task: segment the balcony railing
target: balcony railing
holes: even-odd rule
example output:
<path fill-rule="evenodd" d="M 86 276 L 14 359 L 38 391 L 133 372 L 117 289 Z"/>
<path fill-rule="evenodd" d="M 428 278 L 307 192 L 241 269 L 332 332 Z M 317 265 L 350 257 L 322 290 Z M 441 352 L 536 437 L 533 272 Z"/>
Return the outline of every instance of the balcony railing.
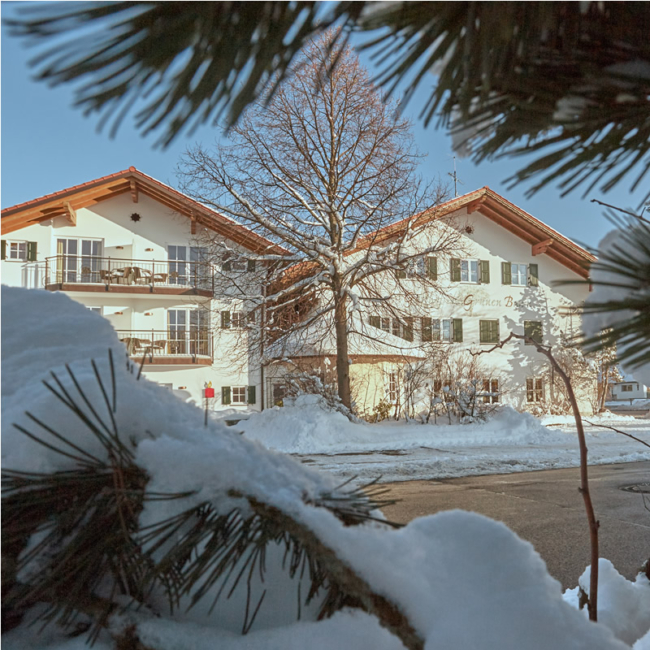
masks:
<path fill-rule="evenodd" d="M 213 356 L 213 346 L 212 335 L 209 330 L 190 328 L 178 328 L 166 330 L 117 330 L 118 337 L 125 344 L 129 355 L 138 359 L 145 358 L 145 361 L 153 362 L 158 361 L 162 363 L 165 358 L 175 358 L 179 360 L 184 357 L 191 357 L 195 360 L 210 360 Z"/>
<path fill-rule="evenodd" d="M 149 287 L 153 290 L 158 287 L 167 287 L 180 289 L 189 288 L 214 292 L 214 277 L 210 263 L 172 260 L 164 261 L 107 258 L 90 256 L 59 255 L 46 258 L 45 275 L 45 285 L 84 284 Z"/>

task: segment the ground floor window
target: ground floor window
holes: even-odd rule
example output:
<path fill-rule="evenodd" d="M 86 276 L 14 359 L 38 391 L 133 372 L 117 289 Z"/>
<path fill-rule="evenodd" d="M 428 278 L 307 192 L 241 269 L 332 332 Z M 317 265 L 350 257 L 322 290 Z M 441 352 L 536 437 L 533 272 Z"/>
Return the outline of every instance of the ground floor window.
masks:
<path fill-rule="evenodd" d="M 490 403 L 499 403 L 499 383 L 498 379 L 484 379 L 483 382 L 483 392 L 488 394 L 483 395 L 483 403 L 489 404 Z"/>
<path fill-rule="evenodd" d="M 534 403 L 542 401 L 544 396 L 544 384 L 541 378 L 530 377 L 526 379 L 527 402 Z"/>
<path fill-rule="evenodd" d="M 221 392 L 222 394 L 222 405 L 232 405 L 256 404 L 256 386 L 222 386 Z"/>
<path fill-rule="evenodd" d="M 388 398 L 390 403 L 395 404 L 398 402 L 399 392 L 398 373 L 395 371 L 389 373 L 388 392 Z"/>

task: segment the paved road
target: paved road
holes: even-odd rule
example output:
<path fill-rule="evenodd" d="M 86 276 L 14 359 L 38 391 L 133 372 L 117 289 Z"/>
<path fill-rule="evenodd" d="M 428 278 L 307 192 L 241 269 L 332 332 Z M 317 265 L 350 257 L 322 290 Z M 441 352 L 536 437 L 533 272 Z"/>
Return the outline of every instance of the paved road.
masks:
<path fill-rule="evenodd" d="M 571 468 L 513 474 L 481 476 L 425 481 L 414 481 L 386 484 L 390 489 L 389 497 L 400 499 L 400 503 L 383 509 L 385 516 L 394 521 L 405 523 L 417 517 L 456 508 L 474 511 L 504 522 L 522 538 L 531 542 L 546 562 L 550 573 L 560 581 L 564 588 L 575 587 L 579 577 L 589 563 L 589 548 L 588 531 L 582 497 L 578 491 L 579 469 Z M 621 573 L 629 579 L 633 578 L 644 560 L 650 558 L 650 510 L 645 508 L 642 494 L 619 489 L 634 484 L 649 484 L 645 489 L 650 490 L 650 461 L 623 464 L 592 466 L 589 471 L 592 498 L 600 524 L 600 556 L 610 559 Z M 646 494 L 646 504 L 650 509 L 650 494 Z"/>

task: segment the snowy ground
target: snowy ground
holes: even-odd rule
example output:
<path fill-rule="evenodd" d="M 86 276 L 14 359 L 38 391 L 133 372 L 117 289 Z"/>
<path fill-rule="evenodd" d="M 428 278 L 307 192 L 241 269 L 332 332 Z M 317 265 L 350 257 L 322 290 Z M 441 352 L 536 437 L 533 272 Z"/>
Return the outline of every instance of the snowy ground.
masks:
<path fill-rule="evenodd" d="M 352 424 L 339 414 L 323 412 L 308 396 L 294 407 L 266 411 L 236 425 L 247 436 L 258 440 L 270 448 L 298 455 L 302 461 L 344 479 L 355 477 L 364 482 L 381 477 L 381 482 L 459 477 L 470 475 L 517 472 L 577 466 L 579 461 L 577 432 L 573 418 L 564 416 L 550 416 L 541 420 L 506 408 L 488 423 L 468 425 L 424 425 L 387 422 L 372 425 Z M 620 434 L 585 423 L 590 465 L 650 460 L 650 448 Z M 650 419 L 637 419 L 627 416 L 607 415 L 588 419 L 595 424 L 613 426 L 650 443 Z"/>

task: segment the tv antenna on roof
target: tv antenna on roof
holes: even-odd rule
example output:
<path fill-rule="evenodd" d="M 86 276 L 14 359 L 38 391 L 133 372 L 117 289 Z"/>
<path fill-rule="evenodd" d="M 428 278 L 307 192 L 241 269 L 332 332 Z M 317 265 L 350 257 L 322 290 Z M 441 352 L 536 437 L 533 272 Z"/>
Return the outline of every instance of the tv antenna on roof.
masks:
<path fill-rule="evenodd" d="M 462 186 L 464 183 L 457 178 L 456 163 L 456 158 L 457 157 L 453 156 L 453 162 L 454 170 L 452 175 L 452 173 L 448 173 L 449 176 L 453 179 L 454 183 L 454 197 L 458 197 L 459 196 L 457 192 L 457 185 L 459 182 Z"/>

